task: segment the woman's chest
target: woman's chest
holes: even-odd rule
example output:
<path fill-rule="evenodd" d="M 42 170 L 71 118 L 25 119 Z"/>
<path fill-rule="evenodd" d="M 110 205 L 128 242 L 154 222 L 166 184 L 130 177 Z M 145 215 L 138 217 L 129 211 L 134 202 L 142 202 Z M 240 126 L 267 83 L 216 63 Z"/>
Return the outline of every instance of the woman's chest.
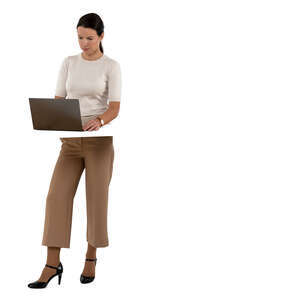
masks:
<path fill-rule="evenodd" d="M 108 82 L 108 78 L 107 73 L 105 67 L 95 66 L 83 67 L 79 64 L 75 65 L 69 67 L 67 80 L 66 85 L 67 90 L 74 92 L 85 93 L 103 93 L 107 88 Z"/>

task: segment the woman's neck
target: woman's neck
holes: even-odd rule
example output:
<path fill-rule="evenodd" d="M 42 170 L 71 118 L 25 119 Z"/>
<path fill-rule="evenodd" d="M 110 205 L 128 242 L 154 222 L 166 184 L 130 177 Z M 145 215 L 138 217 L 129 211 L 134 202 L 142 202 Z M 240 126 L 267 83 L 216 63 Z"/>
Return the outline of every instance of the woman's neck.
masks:
<path fill-rule="evenodd" d="M 90 54 L 92 55 L 87 55 L 86 53 L 82 52 L 82 55 L 84 59 L 89 60 L 96 60 L 103 56 L 103 53 L 100 51 L 95 51 L 97 52 Z"/>

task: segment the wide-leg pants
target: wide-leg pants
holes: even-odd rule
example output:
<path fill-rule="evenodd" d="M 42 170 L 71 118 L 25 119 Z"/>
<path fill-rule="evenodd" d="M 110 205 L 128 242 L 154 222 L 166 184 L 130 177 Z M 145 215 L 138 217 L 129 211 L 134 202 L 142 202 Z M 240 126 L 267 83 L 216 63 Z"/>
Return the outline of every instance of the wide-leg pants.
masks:
<path fill-rule="evenodd" d="M 109 244 L 107 226 L 107 215 L 109 186 L 112 176 L 114 156 L 113 136 L 97 136 L 95 137 L 75 137 L 59 138 L 62 143 L 59 155 L 52 176 L 46 202 L 44 228 L 42 241 L 42 245 L 63 248 L 70 248 L 71 228 L 72 223 L 73 201 L 83 170 L 85 169 L 86 193 L 87 226 L 86 239 L 93 247 L 107 247 Z"/>

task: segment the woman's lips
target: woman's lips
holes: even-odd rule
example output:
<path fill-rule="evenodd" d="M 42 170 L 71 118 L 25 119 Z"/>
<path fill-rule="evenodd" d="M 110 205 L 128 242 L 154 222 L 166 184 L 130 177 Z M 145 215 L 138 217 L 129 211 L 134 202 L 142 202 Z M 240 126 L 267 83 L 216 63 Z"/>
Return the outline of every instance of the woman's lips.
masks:
<path fill-rule="evenodd" d="M 85 51 L 89 49 L 90 48 L 84 48 Z"/>

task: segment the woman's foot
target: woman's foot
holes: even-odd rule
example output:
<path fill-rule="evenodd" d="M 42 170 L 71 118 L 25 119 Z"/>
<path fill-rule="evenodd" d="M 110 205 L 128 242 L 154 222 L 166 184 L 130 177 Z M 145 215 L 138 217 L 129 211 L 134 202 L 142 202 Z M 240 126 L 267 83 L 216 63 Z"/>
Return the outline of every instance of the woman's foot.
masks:
<path fill-rule="evenodd" d="M 60 262 L 60 248 L 58 247 L 49 247 L 48 245 L 47 250 L 47 259 L 46 264 L 50 264 L 49 265 L 58 267 L 58 266 Z M 42 272 L 38 281 L 47 282 L 50 277 L 56 273 L 56 269 L 55 269 L 45 266 Z"/>
<path fill-rule="evenodd" d="M 45 266 L 38 281 L 43 282 L 47 282 L 50 277 L 55 274 L 56 274 L 56 269 L 55 269 Z M 49 265 L 56 266 L 57 268 L 60 262 L 55 262 L 57 263 L 52 264 L 54 263 L 49 263 Z"/>
<path fill-rule="evenodd" d="M 91 277 L 95 276 L 95 262 L 93 261 L 87 261 L 86 259 L 84 267 L 82 274 L 83 276 L 87 276 Z M 90 244 L 88 242 L 88 246 L 86 254 L 86 258 L 93 259 L 97 258 L 96 257 L 96 251 L 97 249 Z"/>
<path fill-rule="evenodd" d="M 52 266 L 48 264 L 45 264 L 45 267 L 51 268 L 56 270 L 55 274 L 52 274 L 49 278 L 43 279 L 46 277 L 42 276 L 41 275 L 40 279 L 29 283 L 28 286 L 30 288 L 36 288 L 34 289 L 41 288 L 46 288 L 51 279 L 52 279 L 57 276 L 58 276 L 58 283 L 60 286 L 63 271 L 63 267 L 61 263 L 61 262 L 57 265 L 59 266 Z M 44 270 L 43 271 L 44 273 Z"/>
<path fill-rule="evenodd" d="M 84 267 L 82 274 L 83 276 L 94 277 L 95 275 L 95 262 L 93 261 L 87 261 L 86 259 Z M 93 259 L 97 257 L 90 257 L 86 256 L 86 258 L 88 258 Z"/>

